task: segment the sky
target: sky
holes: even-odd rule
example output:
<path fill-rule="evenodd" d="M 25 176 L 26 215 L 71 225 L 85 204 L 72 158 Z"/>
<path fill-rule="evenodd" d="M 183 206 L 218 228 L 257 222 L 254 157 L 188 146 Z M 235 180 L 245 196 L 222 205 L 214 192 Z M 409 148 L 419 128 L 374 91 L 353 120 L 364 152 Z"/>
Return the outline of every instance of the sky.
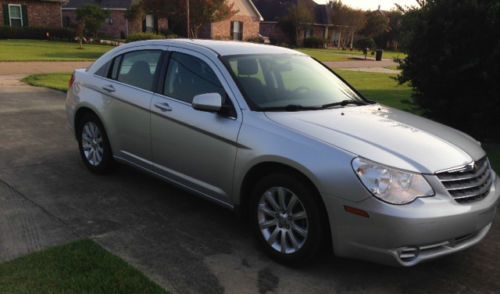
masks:
<path fill-rule="evenodd" d="M 342 0 L 343 3 L 350 6 L 354 8 L 358 8 L 366 10 L 376 10 L 380 4 L 382 10 L 390 10 L 394 7 L 394 3 L 397 3 L 403 6 L 416 4 L 416 0 Z M 314 0 L 318 3 L 324 4 L 329 0 Z"/>

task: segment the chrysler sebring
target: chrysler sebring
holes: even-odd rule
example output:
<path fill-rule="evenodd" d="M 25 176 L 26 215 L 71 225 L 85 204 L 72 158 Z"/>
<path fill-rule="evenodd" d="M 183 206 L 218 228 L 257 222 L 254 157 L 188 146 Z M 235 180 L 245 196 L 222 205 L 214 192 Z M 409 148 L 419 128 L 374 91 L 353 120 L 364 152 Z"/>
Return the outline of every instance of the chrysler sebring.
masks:
<path fill-rule="evenodd" d="M 465 249 L 481 241 L 492 225 L 500 193 L 500 182 L 479 142 L 464 133 L 421 117 L 385 106 L 366 99 L 327 67 L 306 55 L 286 48 L 248 43 L 201 40 L 161 40 L 130 43 L 111 50 L 86 69 L 76 70 L 71 79 L 66 101 L 68 118 L 79 146 L 81 158 L 90 171 L 100 174 L 109 171 L 114 162 L 126 163 L 231 209 L 241 212 L 248 218 L 259 244 L 273 258 L 286 264 L 310 261 L 327 247 L 337 255 L 388 264 L 408 266 Z"/>

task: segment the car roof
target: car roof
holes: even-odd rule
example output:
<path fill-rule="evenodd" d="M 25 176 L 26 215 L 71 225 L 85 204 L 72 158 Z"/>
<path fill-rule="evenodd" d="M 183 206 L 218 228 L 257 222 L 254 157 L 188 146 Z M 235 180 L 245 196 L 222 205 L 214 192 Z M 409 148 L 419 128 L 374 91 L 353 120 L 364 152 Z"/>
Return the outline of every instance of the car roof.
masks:
<path fill-rule="evenodd" d="M 188 48 L 192 49 L 201 48 L 207 49 L 221 56 L 251 54 L 296 54 L 303 55 L 303 53 L 287 48 L 269 45 L 255 43 L 236 41 L 222 41 L 216 40 L 194 39 L 170 39 L 166 40 L 153 40 L 134 42 L 130 43 L 124 46 L 155 45 L 176 46 Z"/>

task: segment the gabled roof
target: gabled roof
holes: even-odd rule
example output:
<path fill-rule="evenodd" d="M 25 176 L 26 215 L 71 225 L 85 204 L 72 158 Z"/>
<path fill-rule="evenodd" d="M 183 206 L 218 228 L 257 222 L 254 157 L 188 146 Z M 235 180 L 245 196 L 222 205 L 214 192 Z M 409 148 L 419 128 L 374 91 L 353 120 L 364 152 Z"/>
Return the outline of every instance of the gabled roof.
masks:
<path fill-rule="evenodd" d="M 321 5 L 316 3 L 312 0 L 253 0 L 254 4 L 260 12 L 264 19 L 264 21 L 278 21 L 282 18 L 286 16 L 288 12 L 288 8 L 292 5 L 297 5 L 300 3 L 310 8 L 313 14 L 314 19 L 314 23 L 321 24 L 331 24 L 331 18 L 330 11 L 326 5 Z"/>
<path fill-rule="evenodd" d="M 84 6 L 88 4 L 93 4 L 101 6 L 102 8 L 113 9 L 126 9 L 130 8 L 134 1 L 135 0 L 69 0 L 67 4 L 63 6 L 63 9 L 76 9 L 80 7 Z"/>
<path fill-rule="evenodd" d="M 259 19 L 259 21 L 263 21 L 264 19 L 260 12 L 255 5 L 252 0 L 248 0 L 248 1 L 252 8 L 255 12 L 257 15 Z"/>

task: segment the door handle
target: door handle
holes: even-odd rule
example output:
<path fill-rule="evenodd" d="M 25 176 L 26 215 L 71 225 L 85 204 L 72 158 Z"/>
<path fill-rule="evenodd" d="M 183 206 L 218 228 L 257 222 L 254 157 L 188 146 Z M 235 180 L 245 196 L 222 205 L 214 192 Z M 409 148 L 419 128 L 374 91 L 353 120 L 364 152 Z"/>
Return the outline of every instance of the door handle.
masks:
<path fill-rule="evenodd" d="M 158 103 L 154 104 L 155 107 L 159 109 L 163 112 L 172 111 L 172 109 L 168 103 L 164 102 L 160 103 Z"/>
<path fill-rule="evenodd" d="M 113 85 L 105 85 L 107 86 L 103 86 L 102 89 L 106 91 L 112 93 L 110 92 L 115 92 L 115 89 Z"/>

